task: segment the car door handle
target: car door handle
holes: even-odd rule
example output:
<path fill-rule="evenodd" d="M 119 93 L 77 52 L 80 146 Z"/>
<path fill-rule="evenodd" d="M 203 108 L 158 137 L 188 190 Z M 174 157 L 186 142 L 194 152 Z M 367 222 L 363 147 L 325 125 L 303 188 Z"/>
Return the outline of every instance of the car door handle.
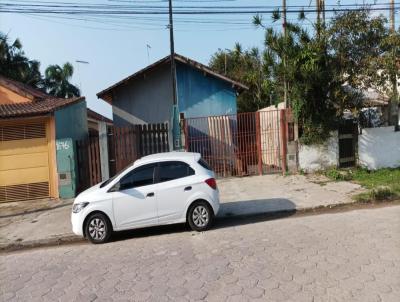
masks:
<path fill-rule="evenodd" d="M 153 197 L 155 195 L 154 192 L 151 192 L 147 194 L 146 197 Z"/>
<path fill-rule="evenodd" d="M 190 186 L 186 187 L 185 186 L 184 191 L 189 191 L 193 188 Z"/>

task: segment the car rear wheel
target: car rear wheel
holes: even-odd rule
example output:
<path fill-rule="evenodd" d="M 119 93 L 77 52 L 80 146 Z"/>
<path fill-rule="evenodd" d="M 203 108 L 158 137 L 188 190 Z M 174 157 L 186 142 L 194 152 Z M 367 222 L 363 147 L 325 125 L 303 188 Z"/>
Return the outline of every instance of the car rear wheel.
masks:
<path fill-rule="evenodd" d="M 85 233 L 90 242 L 97 244 L 107 242 L 110 237 L 112 232 L 112 228 L 108 218 L 103 214 L 99 213 L 94 213 L 96 214 L 91 215 L 88 219 L 85 226 Z"/>
<path fill-rule="evenodd" d="M 192 230 L 200 232 L 200 231 L 204 231 L 208 229 L 212 224 L 214 217 L 213 212 L 211 208 L 208 203 L 203 201 L 198 201 L 200 202 L 195 202 L 190 208 L 188 214 L 188 222 Z"/>

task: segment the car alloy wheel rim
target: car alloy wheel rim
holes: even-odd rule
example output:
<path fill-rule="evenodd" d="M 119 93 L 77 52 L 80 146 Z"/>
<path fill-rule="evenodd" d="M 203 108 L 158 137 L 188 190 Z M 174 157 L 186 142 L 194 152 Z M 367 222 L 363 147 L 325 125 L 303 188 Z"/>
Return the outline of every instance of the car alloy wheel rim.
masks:
<path fill-rule="evenodd" d="M 96 240 L 100 240 L 104 239 L 106 234 L 106 229 L 105 224 L 102 219 L 97 218 L 90 220 L 89 229 L 89 233 L 91 237 L 92 238 Z"/>
<path fill-rule="evenodd" d="M 207 225 L 209 220 L 209 214 L 207 208 L 203 206 L 196 206 L 194 210 L 192 216 L 194 224 L 198 227 L 203 227 Z"/>

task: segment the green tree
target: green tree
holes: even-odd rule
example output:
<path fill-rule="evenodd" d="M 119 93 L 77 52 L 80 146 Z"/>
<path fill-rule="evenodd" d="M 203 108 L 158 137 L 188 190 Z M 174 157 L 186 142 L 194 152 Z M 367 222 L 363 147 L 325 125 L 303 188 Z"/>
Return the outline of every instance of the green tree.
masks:
<path fill-rule="evenodd" d="M 79 96 L 80 92 L 78 88 L 69 82 L 73 74 L 73 67 L 70 63 L 66 63 L 62 66 L 56 65 L 50 65 L 45 72 L 45 77 L 43 77 L 40 71 L 40 65 L 39 61 L 27 58 L 22 48 L 22 44 L 19 39 L 16 39 L 11 43 L 8 36 L 0 32 L 0 74 L 8 78 L 24 83 L 41 90 L 49 94 L 57 97 L 64 98 Z"/>
<path fill-rule="evenodd" d="M 320 34 L 312 37 L 302 28 L 301 24 L 288 23 L 286 27 L 286 34 L 264 25 L 261 17 L 257 15 L 254 19 L 255 25 L 265 30 L 264 56 L 270 70 L 273 75 L 276 85 L 281 87 L 278 91 L 280 100 L 283 100 L 283 91 L 281 83 L 286 80 L 288 88 L 287 92 L 289 103 L 298 122 L 299 122 L 301 139 L 305 144 L 323 142 L 330 134 L 330 130 L 334 129 L 340 115 L 337 104 L 338 99 L 342 98 L 348 94 L 342 87 L 342 82 L 335 71 L 333 57 L 328 53 L 326 45 L 327 36 L 325 30 L 317 24 L 313 24 Z M 279 20 L 279 13 L 274 13 L 273 20 Z"/>
<path fill-rule="evenodd" d="M 80 96 L 80 91 L 77 87 L 70 83 L 70 79 L 72 78 L 73 72 L 73 65 L 68 62 L 61 66 L 57 65 L 51 65 L 46 68 L 45 73 L 45 80 L 44 80 L 46 92 L 57 97 L 64 98 L 68 98 L 73 97 Z"/>
<path fill-rule="evenodd" d="M 286 81 L 288 101 L 299 123 L 301 139 L 306 143 L 316 143 L 324 141 L 329 135 L 330 130 L 336 129 L 345 109 L 349 109 L 356 113 L 363 104 L 361 90 L 369 88 L 374 88 L 391 97 L 393 112 L 397 112 L 398 93 L 391 83 L 399 76 L 400 70 L 395 62 L 400 56 L 400 32 L 390 32 L 387 27 L 387 20 L 381 16 L 372 16 L 367 8 L 362 10 L 337 13 L 331 21 L 324 25 L 320 19 L 315 24 L 306 19 L 305 13 L 300 13 L 298 22 L 286 24 L 286 34 L 265 25 L 261 15 L 254 16 L 253 24 L 265 31 L 264 47 L 258 54 L 257 66 L 263 66 L 261 76 L 257 78 L 250 77 L 255 71 L 254 65 L 243 64 L 246 51 L 238 58 L 236 53 L 243 48 L 227 52 L 219 52 L 211 59 L 211 66 L 219 72 L 225 72 L 230 76 L 248 85 L 251 89 L 240 99 L 242 111 L 251 111 L 259 109 L 253 105 L 280 102 L 284 99 L 283 82 Z M 272 14 L 272 21 L 278 21 L 282 15 L 278 10 Z M 304 29 L 303 22 L 308 22 L 313 26 L 311 34 Z M 392 124 L 397 123 L 397 117 L 391 120 Z M 272 96 L 274 101 L 270 102 Z"/>
<path fill-rule="evenodd" d="M 392 114 L 389 114 L 389 119 L 391 125 L 398 125 L 397 107 L 398 99 L 398 94 L 393 84 L 400 75 L 400 71 L 396 63 L 396 58 L 400 58 L 400 36 L 399 31 L 391 32 L 388 28 L 388 22 L 386 18 L 382 16 L 372 16 L 368 9 L 357 11 L 342 12 L 335 15 L 329 25 L 328 31 L 329 37 L 329 49 L 331 53 L 335 58 L 335 67 L 342 78 L 343 82 L 358 90 L 373 88 L 382 94 L 387 96 L 392 100 L 391 107 Z"/>
<path fill-rule="evenodd" d="M 12 42 L 10 42 L 8 36 L 0 32 L 0 74 L 8 78 L 28 84 L 34 87 L 39 87 L 42 83 L 42 77 L 40 71 L 40 63 L 35 60 L 31 60 L 26 57 L 24 52 L 22 49 L 22 45 L 18 38 Z"/>
<path fill-rule="evenodd" d="M 248 86 L 249 90 L 243 91 L 238 97 L 238 112 L 252 112 L 265 107 L 275 102 L 274 87 L 268 77 L 268 70 L 264 70 L 265 65 L 262 53 L 258 48 L 253 48 L 249 50 L 243 50 L 242 46 L 237 42 L 232 50 L 220 50 L 212 56 L 209 64 L 210 68 L 217 72 L 233 79 Z"/>

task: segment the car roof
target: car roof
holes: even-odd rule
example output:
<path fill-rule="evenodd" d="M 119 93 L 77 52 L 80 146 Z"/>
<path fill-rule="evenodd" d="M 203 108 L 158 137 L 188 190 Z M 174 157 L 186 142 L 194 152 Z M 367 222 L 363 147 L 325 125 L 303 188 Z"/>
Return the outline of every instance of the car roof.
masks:
<path fill-rule="evenodd" d="M 135 161 L 134 166 L 142 165 L 143 164 L 161 161 L 173 160 L 184 161 L 198 161 L 201 157 L 202 156 L 198 153 L 188 152 L 180 151 L 182 152 L 176 151 L 172 151 L 174 152 L 170 152 L 158 153 L 145 156 Z"/>

